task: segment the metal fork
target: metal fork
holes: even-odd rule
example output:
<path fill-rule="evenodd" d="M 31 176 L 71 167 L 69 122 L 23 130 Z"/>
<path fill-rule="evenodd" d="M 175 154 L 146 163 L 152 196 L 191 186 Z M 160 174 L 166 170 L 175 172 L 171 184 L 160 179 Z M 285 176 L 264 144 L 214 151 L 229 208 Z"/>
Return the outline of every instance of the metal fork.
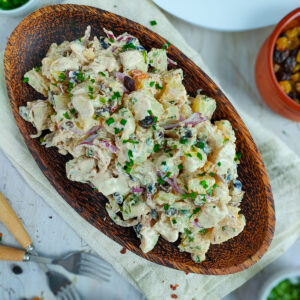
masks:
<path fill-rule="evenodd" d="M 57 299 L 66 300 L 79 300 L 81 299 L 73 284 L 72 283 L 67 277 L 60 273 L 53 271 L 48 270 L 46 273 L 48 280 L 49 287 L 52 292 L 57 298 Z"/>
<path fill-rule="evenodd" d="M 97 256 L 88 253 L 82 252 L 73 252 L 63 257 L 53 259 L 27 253 L 26 252 L 23 258 L 23 261 L 32 261 L 44 264 L 50 264 L 59 265 L 63 267 L 68 271 L 75 274 L 87 276 L 94 279 L 106 281 L 110 281 L 111 272 L 111 268 L 110 264 L 105 261 L 101 258 Z"/>
<path fill-rule="evenodd" d="M 22 261 L 26 255 L 38 255 L 34 247 L 31 239 L 20 220 L 18 218 L 5 197 L 4 197 L 0 191 L 0 220 L 7 228 L 21 245 L 24 249 L 23 250 L 10 247 L 2 245 L 0 245 L 0 260 Z M 56 295 L 58 299 L 65 300 L 80 300 L 80 296 L 76 291 L 73 284 L 68 278 L 61 274 L 56 272 L 50 271 L 46 264 L 39 264 L 41 269 L 45 272 L 48 278 L 48 283 L 51 291 Z"/>

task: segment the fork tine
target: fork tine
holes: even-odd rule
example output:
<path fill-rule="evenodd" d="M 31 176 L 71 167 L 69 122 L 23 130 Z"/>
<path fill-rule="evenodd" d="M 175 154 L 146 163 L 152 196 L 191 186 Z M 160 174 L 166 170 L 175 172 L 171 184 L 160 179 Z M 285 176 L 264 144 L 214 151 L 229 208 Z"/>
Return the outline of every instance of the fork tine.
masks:
<path fill-rule="evenodd" d="M 108 270 L 112 269 L 111 268 L 111 265 L 107 262 L 101 258 L 90 254 L 82 253 L 81 258 L 80 260 L 85 261 L 86 261 L 99 265 L 99 266 Z"/>
<path fill-rule="evenodd" d="M 79 267 L 79 269 L 82 268 L 90 269 L 91 271 L 95 271 L 94 272 L 103 274 L 107 276 L 110 276 L 111 272 L 111 270 L 107 270 L 102 268 L 103 267 L 96 266 L 96 265 L 86 261 L 83 262 L 82 261 Z"/>
<path fill-rule="evenodd" d="M 96 279 L 102 281 L 109 281 L 110 279 L 110 274 L 106 274 L 93 272 L 90 268 L 82 267 L 81 267 L 78 274 L 90 277 L 91 278 Z"/>
<path fill-rule="evenodd" d="M 108 267 L 107 265 L 92 261 L 88 259 L 84 259 L 80 260 L 79 264 L 82 265 L 87 265 L 92 268 L 98 270 L 110 273 L 112 269 L 109 265 Z"/>
<path fill-rule="evenodd" d="M 77 291 L 73 285 L 70 286 L 70 291 L 74 298 L 74 300 L 80 300 L 81 299 L 78 292 Z"/>

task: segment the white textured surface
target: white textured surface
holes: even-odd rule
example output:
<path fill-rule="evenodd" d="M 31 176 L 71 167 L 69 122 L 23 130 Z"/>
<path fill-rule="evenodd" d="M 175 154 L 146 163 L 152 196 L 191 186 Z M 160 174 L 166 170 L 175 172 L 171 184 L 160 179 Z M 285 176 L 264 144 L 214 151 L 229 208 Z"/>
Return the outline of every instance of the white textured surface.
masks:
<path fill-rule="evenodd" d="M 269 128 L 285 141 L 299 154 L 300 148 L 300 126 L 273 114 L 261 101 L 255 88 L 253 77 L 253 68 L 256 52 L 248 45 L 256 44 L 258 49 L 261 43 L 272 29 L 270 28 L 242 33 L 221 33 L 197 28 L 171 17 L 172 22 L 182 33 L 190 44 L 201 53 L 210 70 L 217 74 L 224 87 L 231 86 L 231 95 L 236 96 L 247 91 L 249 97 L 245 96 L 241 100 L 241 107 L 258 120 L 263 125 Z M 71 250 L 88 249 L 87 245 L 69 228 L 67 224 L 56 215 L 42 200 L 35 192 L 30 189 L 1 152 L 0 157 L 0 189 L 14 204 L 15 210 L 23 219 L 29 232 L 38 248 L 41 252 L 51 255 L 62 254 Z M 15 276 L 9 270 L 10 263 L 1 262 L 0 285 L 0 299 L 17 299 L 24 296 L 29 297 L 40 294 L 46 290 L 45 278 L 39 272 L 35 265 L 26 265 L 23 275 Z M 137 299 L 141 297 L 116 274 L 112 283 L 97 285 L 88 280 L 78 279 L 77 285 L 84 299 Z M 254 293 L 265 277 L 282 265 L 299 265 L 300 240 L 297 244 L 278 260 L 226 299 L 255 299 Z M 4 48 L 8 36 L 19 20 L 15 19 L 0 18 L 0 51 Z M 13 240 L 7 233 L 1 224 L 0 232 L 3 232 L 3 242 L 13 244 Z M 51 299 L 49 296 L 44 299 Z M 253 102 L 252 98 L 257 100 Z"/>
<path fill-rule="evenodd" d="M 239 31 L 259 28 L 276 24 L 283 17 L 292 10 L 299 6 L 298 0 L 262 0 L 253 0 L 249 1 L 233 0 L 220 1 L 220 0 L 201 1 L 197 0 L 154 0 L 160 7 L 187 22 L 215 30 L 230 31 Z"/>

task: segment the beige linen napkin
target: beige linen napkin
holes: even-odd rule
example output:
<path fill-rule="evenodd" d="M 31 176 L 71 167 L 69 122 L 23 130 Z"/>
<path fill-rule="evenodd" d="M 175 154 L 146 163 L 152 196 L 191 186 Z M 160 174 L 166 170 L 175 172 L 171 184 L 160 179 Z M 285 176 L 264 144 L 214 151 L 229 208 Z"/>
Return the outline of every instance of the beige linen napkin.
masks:
<path fill-rule="evenodd" d="M 300 234 L 300 182 L 299 178 L 300 170 L 300 159 L 282 142 L 270 132 L 259 126 L 259 124 L 236 107 L 249 129 L 262 154 L 268 172 L 272 187 L 275 201 L 277 220 L 275 237 L 269 250 L 259 262 L 249 269 L 240 273 L 226 276 L 207 276 L 192 274 L 187 275 L 183 272 L 160 266 L 147 261 L 128 251 L 125 256 L 120 254 L 121 247 L 96 229 L 79 216 L 58 194 L 43 175 L 27 149 L 16 125 L 9 106 L 3 74 L 3 54 L 0 59 L 0 99 L 1 103 L 0 116 L 0 147 L 29 184 L 97 253 L 112 264 L 116 270 L 144 293 L 148 299 L 171 299 L 170 295 L 174 292 L 170 289 L 169 284 L 179 283 L 176 293 L 179 299 L 219 299 L 238 287 L 275 259 L 289 247 Z M 128 1 L 122 0 L 107 0 L 85 1 L 67 1 L 66 3 L 91 5 L 114 12 L 149 27 L 149 21 L 155 19 L 158 24 L 151 28 L 164 37 L 179 48 L 203 69 L 207 70 L 200 56 L 186 44 L 184 40 L 159 9 L 150 0 L 132 0 Z M 234 102 L 232 98 L 227 94 L 230 100 Z"/>

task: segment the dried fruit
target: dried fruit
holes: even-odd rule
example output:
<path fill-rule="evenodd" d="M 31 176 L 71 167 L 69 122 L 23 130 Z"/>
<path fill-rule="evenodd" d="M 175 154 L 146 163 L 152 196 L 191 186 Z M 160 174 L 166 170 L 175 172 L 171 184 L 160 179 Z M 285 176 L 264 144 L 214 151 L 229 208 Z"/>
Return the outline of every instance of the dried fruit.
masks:
<path fill-rule="evenodd" d="M 280 64 L 286 60 L 284 59 L 287 59 L 289 55 L 289 50 L 287 49 L 283 51 L 275 50 L 274 53 L 274 62 Z"/>
<path fill-rule="evenodd" d="M 289 94 L 292 88 L 291 83 L 288 81 L 281 81 L 280 80 L 279 85 L 285 94 Z"/>
<path fill-rule="evenodd" d="M 135 82 L 131 77 L 127 76 L 125 76 L 124 79 L 124 85 L 130 92 L 135 90 L 136 89 Z"/>
<path fill-rule="evenodd" d="M 288 38 L 286 37 L 280 37 L 276 42 L 276 47 L 279 51 L 283 51 L 288 48 Z"/>

